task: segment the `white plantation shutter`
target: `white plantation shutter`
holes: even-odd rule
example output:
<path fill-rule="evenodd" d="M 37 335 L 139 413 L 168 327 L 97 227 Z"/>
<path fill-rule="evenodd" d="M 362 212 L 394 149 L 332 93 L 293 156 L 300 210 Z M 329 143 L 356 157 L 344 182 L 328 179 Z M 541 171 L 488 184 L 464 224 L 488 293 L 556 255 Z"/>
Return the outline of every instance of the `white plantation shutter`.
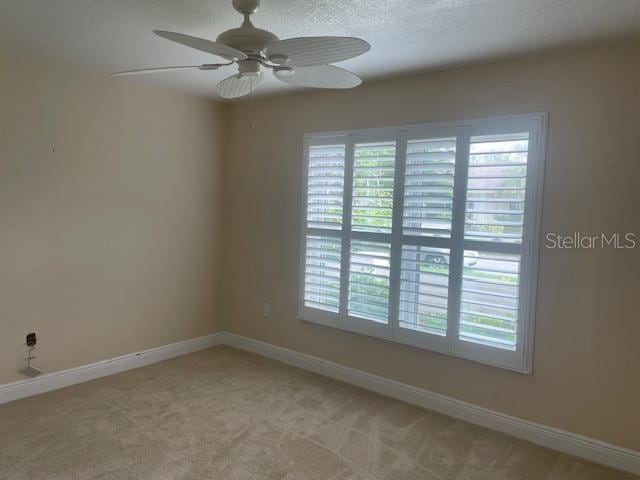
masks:
<path fill-rule="evenodd" d="M 451 138 L 427 140 L 408 140 L 407 145 L 405 176 L 403 222 L 403 231 L 405 235 L 435 236 L 450 237 L 453 207 L 453 192 L 456 139 Z"/>
<path fill-rule="evenodd" d="M 469 158 L 465 224 L 465 239 L 475 239 L 485 241 L 521 243 L 523 234 L 528 150 L 528 132 L 520 134 L 481 136 L 471 138 Z"/>
<path fill-rule="evenodd" d="M 545 115 L 531 115 L 498 120 L 463 122 L 441 126 L 419 126 L 350 132 L 331 137 L 308 135 L 305 140 L 303 248 L 301 254 L 300 315 L 302 319 L 525 372 L 531 371 L 534 287 L 542 164 L 541 146 Z"/>
<path fill-rule="evenodd" d="M 494 358 L 497 351 L 516 352 L 521 346 L 522 336 L 517 333 L 523 330 L 521 322 L 521 286 L 522 250 L 527 199 L 529 147 L 530 131 L 471 135 L 469 143 L 468 169 L 464 223 L 464 260 L 459 311 L 458 347 L 462 352 L 467 349 L 465 345 L 473 344 L 492 348 Z"/>
<path fill-rule="evenodd" d="M 462 295 L 460 307 L 460 338 L 464 340 L 483 344 L 499 348 L 514 350 L 516 346 L 519 277 L 520 261 L 520 255 L 488 253 L 484 252 L 480 254 L 475 252 L 465 251 L 465 262 L 462 285 Z"/>
<path fill-rule="evenodd" d="M 384 143 L 356 144 L 354 154 L 353 180 L 352 231 L 391 233 L 392 221 L 395 160 L 395 142 L 388 142 Z"/>
<path fill-rule="evenodd" d="M 389 316 L 390 285 L 391 241 L 393 217 L 393 203 L 396 162 L 396 141 L 358 141 L 362 137 L 354 136 L 352 169 L 351 226 L 348 262 L 345 255 L 345 268 L 349 270 L 347 291 L 348 307 L 343 324 L 345 328 L 386 338 L 390 337 Z"/>
<path fill-rule="evenodd" d="M 307 223 L 309 227 L 333 229 L 340 229 L 342 224 L 345 162 L 345 145 L 327 145 L 325 146 L 313 146 L 309 147 L 307 205 Z"/>
<path fill-rule="evenodd" d="M 318 140 L 316 144 L 309 144 L 305 153 L 305 220 L 303 232 L 304 237 L 301 266 L 300 310 L 302 315 L 309 320 L 330 325 L 336 325 L 335 316 L 339 314 L 341 309 L 342 255 L 342 232 L 344 208 L 345 180 L 345 159 L 346 145 L 344 136 L 333 138 L 323 138 Z"/>
<path fill-rule="evenodd" d="M 341 240 L 337 238 L 308 235 L 306 240 L 305 276 L 304 285 L 304 300 L 305 306 L 335 312 L 339 312 L 341 259 Z"/>
<path fill-rule="evenodd" d="M 390 244 L 370 242 L 354 240 L 351 244 L 351 252 L 349 266 L 350 273 L 349 278 L 349 314 L 356 317 L 382 323 L 388 323 L 390 268 Z"/>
<path fill-rule="evenodd" d="M 403 246 L 402 250 L 399 317 L 400 327 L 442 336 L 447 334 L 449 271 L 450 256 L 448 249 L 440 249 L 417 246 Z"/>
<path fill-rule="evenodd" d="M 449 313 L 450 289 L 451 240 L 453 220 L 457 138 L 455 130 L 444 131 L 447 135 L 424 135 L 419 132 L 408 131 L 405 135 L 406 145 L 402 215 L 402 233 L 399 237 L 400 265 L 397 317 L 395 328 L 395 339 L 417 346 L 442 351 L 449 351 L 448 335 L 450 330 Z"/>

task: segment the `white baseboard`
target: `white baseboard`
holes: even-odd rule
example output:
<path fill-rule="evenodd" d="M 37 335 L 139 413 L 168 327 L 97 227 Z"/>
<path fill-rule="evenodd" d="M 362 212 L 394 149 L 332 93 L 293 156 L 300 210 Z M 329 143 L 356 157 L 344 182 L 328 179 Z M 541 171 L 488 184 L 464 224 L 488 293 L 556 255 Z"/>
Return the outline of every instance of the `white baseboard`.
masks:
<path fill-rule="evenodd" d="M 348 383 L 434 411 L 516 437 L 555 450 L 570 454 L 591 461 L 640 475 L 640 452 L 630 450 L 587 437 L 529 421 L 477 406 L 417 387 L 391 380 L 337 364 L 323 359 L 245 337 L 224 332 L 220 343 L 277 360 L 290 365 L 310 371 Z"/>
<path fill-rule="evenodd" d="M 471 404 L 420 388 L 391 380 L 341 365 L 316 357 L 245 337 L 225 332 L 219 332 L 210 335 L 147 350 L 64 371 L 53 373 L 0 386 L 0 404 L 148 365 L 218 345 L 226 345 L 261 355 L 300 368 L 342 381 L 431 410 L 463 420 L 584 459 L 640 475 L 640 453 L 580 435 L 525 420 Z"/>
<path fill-rule="evenodd" d="M 102 377 L 141 367 L 211 347 L 221 343 L 222 333 L 216 333 L 204 336 L 114 358 L 79 367 L 43 375 L 36 378 L 22 380 L 0 386 L 0 404 L 26 397 L 39 394 Z"/>

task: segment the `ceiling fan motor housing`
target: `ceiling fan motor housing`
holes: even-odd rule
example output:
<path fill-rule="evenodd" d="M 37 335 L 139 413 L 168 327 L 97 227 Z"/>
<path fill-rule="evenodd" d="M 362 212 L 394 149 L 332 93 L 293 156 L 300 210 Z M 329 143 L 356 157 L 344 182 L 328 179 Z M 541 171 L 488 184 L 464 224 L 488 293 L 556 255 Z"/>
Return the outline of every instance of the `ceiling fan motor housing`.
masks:
<path fill-rule="evenodd" d="M 261 55 L 266 48 L 273 43 L 279 41 L 278 37 L 269 31 L 256 28 L 247 18 L 241 27 L 229 30 L 224 32 L 218 36 L 217 41 L 218 42 L 241 51 L 249 55 Z"/>

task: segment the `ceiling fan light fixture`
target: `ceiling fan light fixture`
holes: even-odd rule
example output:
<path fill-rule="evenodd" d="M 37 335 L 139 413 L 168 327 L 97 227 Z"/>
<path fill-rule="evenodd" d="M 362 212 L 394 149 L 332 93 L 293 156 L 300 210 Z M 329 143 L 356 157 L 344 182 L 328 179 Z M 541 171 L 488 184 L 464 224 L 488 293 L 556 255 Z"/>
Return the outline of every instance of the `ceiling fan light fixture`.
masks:
<path fill-rule="evenodd" d="M 246 77 L 253 76 L 259 76 L 261 73 L 261 64 L 256 60 L 245 60 L 238 62 L 239 72 L 240 76 Z"/>
<path fill-rule="evenodd" d="M 295 69 L 291 67 L 274 67 L 273 70 L 279 75 L 277 76 L 285 77 L 289 77 L 295 74 Z"/>
<path fill-rule="evenodd" d="M 277 65 L 284 65 L 288 62 L 289 58 L 286 55 L 282 54 L 274 54 L 269 57 L 269 61 L 274 64 Z"/>

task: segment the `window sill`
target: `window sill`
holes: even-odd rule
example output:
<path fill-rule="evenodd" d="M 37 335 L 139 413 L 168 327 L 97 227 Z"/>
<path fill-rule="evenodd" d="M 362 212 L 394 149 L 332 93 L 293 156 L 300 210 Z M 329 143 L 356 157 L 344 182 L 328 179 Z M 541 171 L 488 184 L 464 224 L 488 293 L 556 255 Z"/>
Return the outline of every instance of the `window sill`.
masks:
<path fill-rule="evenodd" d="M 312 311 L 302 312 L 297 315 L 297 320 L 334 329 L 340 331 L 372 338 L 398 345 L 410 347 L 471 361 L 485 365 L 526 375 L 533 375 L 532 368 L 527 368 L 522 352 L 499 350 L 481 345 L 463 341 L 453 342 L 446 338 L 427 334 L 416 334 L 411 331 L 411 337 L 402 334 L 408 330 L 397 328 L 394 333 L 389 325 L 389 334 L 384 334 L 374 331 L 364 331 L 355 326 L 341 326 L 338 315 L 321 315 L 328 312 Z"/>

